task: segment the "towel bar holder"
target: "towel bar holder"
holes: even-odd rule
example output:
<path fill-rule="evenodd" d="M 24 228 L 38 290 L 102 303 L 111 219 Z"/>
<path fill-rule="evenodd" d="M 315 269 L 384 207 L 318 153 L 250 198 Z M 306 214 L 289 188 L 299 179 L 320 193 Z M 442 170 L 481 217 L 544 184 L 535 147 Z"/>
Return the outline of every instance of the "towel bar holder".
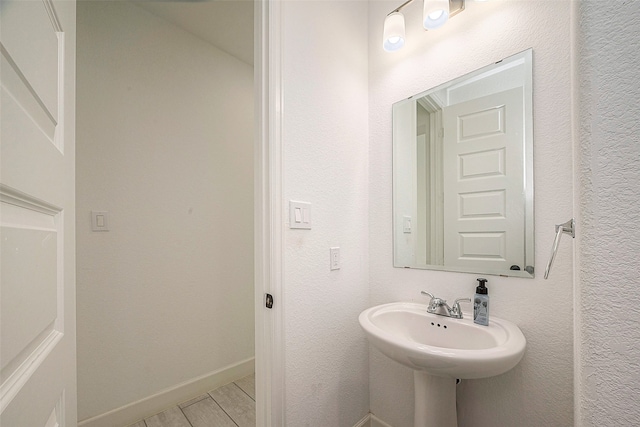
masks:
<path fill-rule="evenodd" d="M 562 224 L 555 225 L 556 235 L 553 243 L 551 255 L 548 263 L 545 270 L 544 279 L 547 279 L 548 277 L 554 261 L 562 234 L 569 234 L 573 238 L 575 238 L 575 221 L 573 218 L 568 221 Z"/>

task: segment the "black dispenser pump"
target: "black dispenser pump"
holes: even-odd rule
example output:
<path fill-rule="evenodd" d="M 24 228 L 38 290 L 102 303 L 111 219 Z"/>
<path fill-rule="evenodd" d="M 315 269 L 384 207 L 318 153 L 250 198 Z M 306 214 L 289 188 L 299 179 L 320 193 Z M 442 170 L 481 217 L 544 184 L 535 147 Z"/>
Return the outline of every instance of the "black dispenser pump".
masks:
<path fill-rule="evenodd" d="M 477 280 L 479 284 L 476 289 L 476 293 L 479 294 L 484 294 L 484 295 L 488 294 L 488 290 L 485 285 L 488 280 L 483 278 L 478 278 Z"/>

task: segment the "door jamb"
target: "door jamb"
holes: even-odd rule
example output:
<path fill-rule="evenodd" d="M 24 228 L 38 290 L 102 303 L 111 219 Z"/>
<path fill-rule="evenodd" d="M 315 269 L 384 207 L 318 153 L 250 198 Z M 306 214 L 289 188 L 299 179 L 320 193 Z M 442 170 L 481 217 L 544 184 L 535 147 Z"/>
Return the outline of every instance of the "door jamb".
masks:
<path fill-rule="evenodd" d="M 282 291 L 283 255 L 282 148 L 282 81 L 281 0 L 254 0 L 254 60 L 255 106 L 255 188 L 254 192 L 255 258 L 255 335 L 256 367 L 256 427 L 284 427 L 285 388 L 284 377 L 284 315 Z M 271 309 L 265 308 L 265 297 L 267 293 L 273 295 L 274 303 Z"/>

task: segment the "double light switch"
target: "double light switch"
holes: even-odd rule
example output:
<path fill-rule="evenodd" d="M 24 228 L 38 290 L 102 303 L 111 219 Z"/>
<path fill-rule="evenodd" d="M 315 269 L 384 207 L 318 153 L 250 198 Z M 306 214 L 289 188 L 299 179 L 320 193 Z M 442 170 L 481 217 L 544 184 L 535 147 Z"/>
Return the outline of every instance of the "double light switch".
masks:
<path fill-rule="evenodd" d="M 289 204 L 290 212 L 290 216 L 289 227 L 297 229 L 311 229 L 311 204 L 307 202 L 290 201 Z"/>

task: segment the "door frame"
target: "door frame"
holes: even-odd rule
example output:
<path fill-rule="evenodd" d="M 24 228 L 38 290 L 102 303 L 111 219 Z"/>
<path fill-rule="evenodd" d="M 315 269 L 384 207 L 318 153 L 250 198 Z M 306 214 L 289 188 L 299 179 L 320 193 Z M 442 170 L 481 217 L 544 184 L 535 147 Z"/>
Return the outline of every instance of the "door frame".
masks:
<path fill-rule="evenodd" d="M 255 114 L 255 146 L 254 161 L 255 165 L 254 216 L 255 311 L 256 427 L 281 427 L 285 425 L 284 334 L 283 281 L 283 182 L 282 129 L 283 111 L 281 8 L 281 0 L 254 0 L 254 52 Z M 265 307 L 265 294 L 273 295 L 273 307 L 269 309 Z"/>

